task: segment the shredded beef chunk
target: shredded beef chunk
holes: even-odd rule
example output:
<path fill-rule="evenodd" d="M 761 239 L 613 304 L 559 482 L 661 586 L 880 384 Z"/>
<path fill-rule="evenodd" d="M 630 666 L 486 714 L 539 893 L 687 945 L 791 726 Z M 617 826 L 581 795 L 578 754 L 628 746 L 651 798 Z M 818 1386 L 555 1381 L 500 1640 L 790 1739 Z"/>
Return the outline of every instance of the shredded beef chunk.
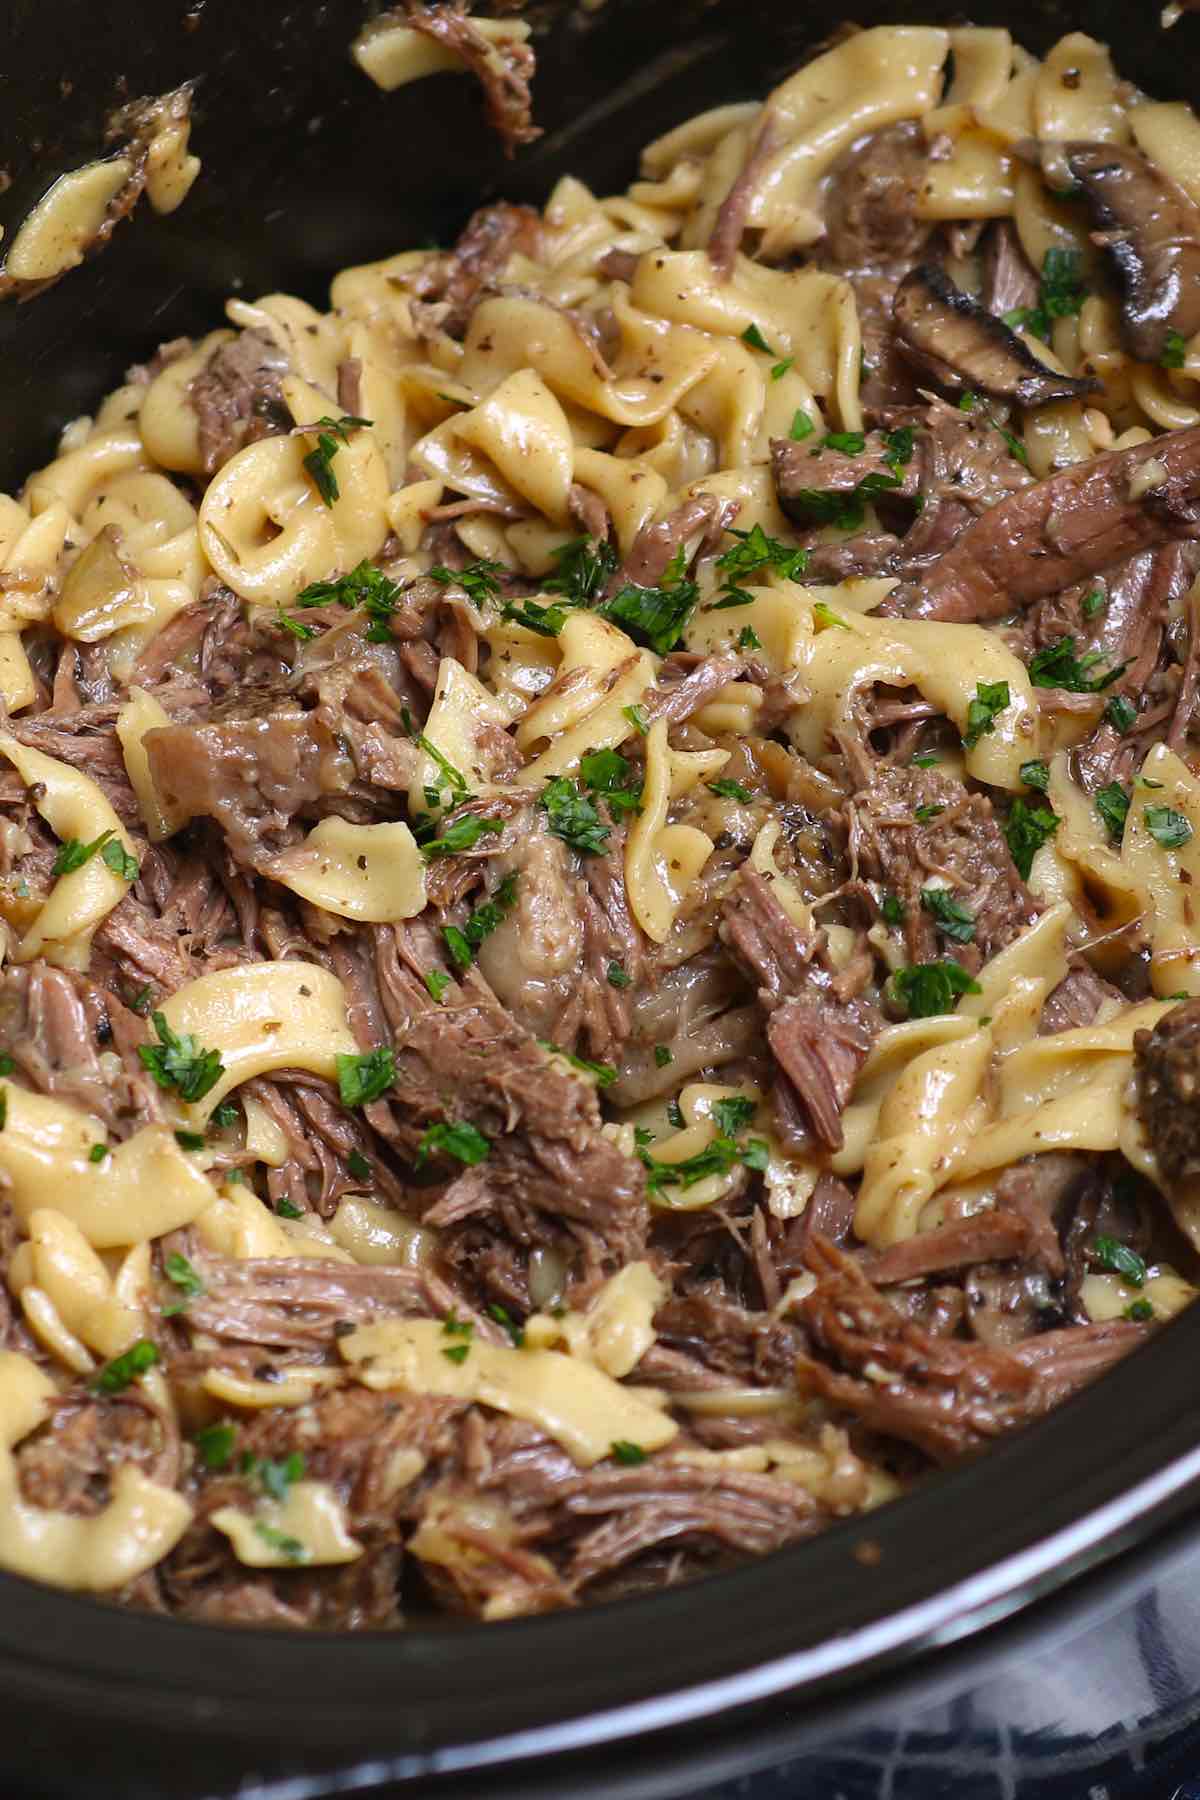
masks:
<path fill-rule="evenodd" d="M 1097 574 L 1139 550 L 1200 534 L 1200 427 L 1166 433 L 1148 443 L 1098 456 L 1045 479 L 987 511 L 936 561 L 919 586 L 904 594 L 904 609 L 909 617 L 963 621 L 992 619 Z"/>
<path fill-rule="evenodd" d="M 196 418 L 201 464 L 206 475 L 212 475 L 238 450 L 250 443 L 290 428 L 290 418 L 282 397 L 281 379 L 288 371 L 287 358 L 274 340 L 261 331 L 248 330 L 217 346 L 189 385 L 188 400 Z"/>
<path fill-rule="evenodd" d="M 1036 914 L 1036 905 L 1015 868 L 1010 850 L 987 797 L 969 793 L 963 784 L 935 770 L 882 767 L 869 785 L 854 796 L 849 806 L 849 843 L 860 874 L 898 899 L 904 910 L 904 932 L 912 963 L 929 962 L 950 951 L 966 966 L 975 967 L 1010 943 Z M 963 942 L 961 921 L 958 936 L 948 939 L 939 915 L 923 897 L 931 891 L 942 891 L 969 913 L 970 936 Z"/>
<path fill-rule="evenodd" d="M 497 44 L 489 40 L 467 15 L 465 5 L 453 0 L 446 4 L 427 4 L 425 0 L 406 0 L 403 15 L 413 29 L 447 49 L 477 76 L 483 91 L 489 121 L 499 137 L 507 155 L 511 157 L 518 147 L 533 141 L 542 133 L 532 122 L 531 82 L 534 70 L 534 53 L 519 37 L 503 37 Z"/>
<path fill-rule="evenodd" d="M 829 260 L 843 270 L 865 270 L 898 265 L 907 267 L 921 254 L 932 229 L 927 221 L 918 217 L 916 210 L 927 169 L 928 150 L 918 124 L 905 120 L 873 134 L 843 156 L 833 170 L 826 205 L 826 252 Z"/>

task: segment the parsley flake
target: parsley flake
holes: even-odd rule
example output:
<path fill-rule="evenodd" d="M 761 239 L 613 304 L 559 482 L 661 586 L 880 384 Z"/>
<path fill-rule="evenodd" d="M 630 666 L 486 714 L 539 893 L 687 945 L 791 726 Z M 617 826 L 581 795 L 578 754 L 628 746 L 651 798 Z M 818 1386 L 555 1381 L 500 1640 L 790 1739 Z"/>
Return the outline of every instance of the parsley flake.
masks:
<path fill-rule="evenodd" d="M 516 902 L 517 874 L 513 871 L 501 881 L 491 898 L 472 911 L 461 929 L 451 926 L 444 927 L 443 936 L 452 959 L 459 968 L 466 969 L 471 965 L 480 944 L 495 930 L 511 912 Z"/>
<path fill-rule="evenodd" d="M 742 341 L 753 348 L 769 354 L 775 354 L 764 338 L 757 325 L 752 323 L 741 335 Z"/>
<path fill-rule="evenodd" d="M 1192 826 L 1186 815 L 1168 805 L 1145 806 L 1143 814 L 1148 831 L 1160 846 L 1167 849 L 1178 848 L 1189 841 L 1193 833 Z"/>
<path fill-rule="evenodd" d="M 627 989 L 632 983 L 632 979 L 616 961 L 608 963 L 606 974 L 608 984 L 617 989 Z"/>
<path fill-rule="evenodd" d="M 661 656 L 666 656 L 678 642 L 695 606 L 698 595 L 696 583 L 685 577 L 686 550 L 681 546 L 664 572 L 660 585 L 654 586 L 626 583 L 598 609 L 600 615 L 617 625 L 637 642 L 645 645 Z"/>
<path fill-rule="evenodd" d="M 1006 680 L 992 683 L 977 682 L 975 696 L 969 703 L 966 722 L 967 728 L 963 738 L 964 747 L 970 749 L 977 745 L 981 737 L 994 731 L 996 719 L 1011 703 L 1010 687 Z"/>
<path fill-rule="evenodd" d="M 431 969 L 425 973 L 424 978 L 425 985 L 433 1000 L 440 1004 L 447 988 L 451 985 L 451 978 L 441 970 Z"/>
<path fill-rule="evenodd" d="M 209 1471 L 218 1472 L 227 1467 L 232 1457 L 236 1436 L 235 1429 L 230 1423 L 216 1423 L 203 1428 L 196 1433 L 193 1442 L 201 1461 Z"/>
<path fill-rule="evenodd" d="M 719 797 L 731 799 L 741 804 L 751 804 L 754 796 L 739 783 L 731 779 L 717 779 L 706 784 L 708 790 Z"/>
<path fill-rule="evenodd" d="M 165 1090 L 174 1089 L 186 1103 L 195 1104 L 211 1091 L 225 1072 L 218 1050 L 203 1050 L 193 1034 L 176 1034 L 168 1024 L 163 1013 L 156 1011 L 151 1018 L 159 1040 L 159 1045 L 141 1045 L 138 1049 L 139 1058 L 157 1084 Z"/>
<path fill-rule="evenodd" d="M 794 413 L 789 432 L 791 440 L 801 442 L 814 434 L 816 428 L 812 417 L 802 409 L 797 409 Z"/>
<path fill-rule="evenodd" d="M 303 589 L 294 604 L 301 609 L 336 604 L 351 610 L 361 609 L 369 622 L 366 636 L 370 641 L 385 642 L 391 638 L 390 619 L 401 599 L 401 589 L 378 568 L 363 559 L 350 573 L 335 580 L 312 583 Z"/>
<path fill-rule="evenodd" d="M 906 908 L 897 895 L 888 892 L 884 897 L 881 903 L 880 911 L 885 922 L 893 926 L 901 926 L 906 918 Z"/>
<path fill-rule="evenodd" d="M 642 1447 L 628 1440 L 615 1440 L 611 1445 L 611 1453 L 614 1461 L 623 1466 L 639 1466 L 647 1460 L 647 1453 Z"/>
<path fill-rule="evenodd" d="M 268 1546 L 277 1551 L 290 1562 L 298 1564 L 309 1561 L 312 1553 L 300 1540 L 263 1520 L 254 1520 L 254 1531 Z"/>
<path fill-rule="evenodd" d="M 975 936 L 975 919 L 973 913 L 952 897 L 948 889 L 929 887 L 921 890 L 921 905 L 937 922 L 944 935 L 954 941 L 964 943 L 973 941 Z"/>
<path fill-rule="evenodd" d="M 1138 1288 L 1144 1286 L 1147 1275 L 1147 1266 L 1143 1258 L 1128 1246 L 1109 1236 L 1101 1235 L 1096 1237 L 1091 1247 L 1093 1254 L 1103 1269 L 1118 1275 L 1129 1285 Z"/>
<path fill-rule="evenodd" d="M 371 420 L 343 414 L 339 419 L 324 416 L 301 430 L 306 435 L 316 434 L 316 445 L 303 459 L 303 465 L 308 472 L 323 502 L 330 508 L 340 496 L 340 489 L 333 468 L 333 459 L 342 445 L 348 442 L 349 431 L 372 425 Z"/>
<path fill-rule="evenodd" d="M 474 848 L 485 834 L 498 834 L 503 831 L 503 819 L 482 816 L 475 814 L 466 814 L 449 825 L 440 835 L 421 844 L 422 856 L 427 860 L 464 853 Z"/>
<path fill-rule="evenodd" d="M 1028 879 L 1036 852 L 1057 832 L 1060 822 L 1059 818 L 1047 804 L 1030 805 L 1019 797 L 1013 800 L 1004 833 L 1014 863 L 1022 879 Z"/>
<path fill-rule="evenodd" d="M 548 830 L 582 854 L 598 854 L 605 851 L 611 828 L 603 822 L 593 802 L 584 795 L 576 783 L 566 776 L 552 777 L 546 784 L 537 802 L 547 815 Z"/>
<path fill-rule="evenodd" d="M 436 565 L 429 570 L 429 577 L 443 586 L 454 585 L 462 587 L 478 610 L 485 610 L 489 602 L 493 601 L 499 592 L 500 584 L 498 577 L 509 572 L 503 563 L 480 558 L 461 569 L 451 569 L 443 565 Z"/>
<path fill-rule="evenodd" d="M 1159 360 L 1162 367 L 1172 370 L 1178 370 L 1184 367 L 1188 348 L 1187 341 L 1179 331 L 1172 329 L 1167 332 L 1163 349 Z"/>
<path fill-rule="evenodd" d="M 1037 759 L 1020 764 L 1019 774 L 1026 786 L 1044 793 L 1048 791 L 1050 773 L 1048 764 L 1044 760 Z"/>
<path fill-rule="evenodd" d="M 1028 664 L 1031 683 L 1036 686 L 1082 693 L 1099 693 L 1118 679 L 1128 665 L 1124 662 L 1102 674 L 1092 675 L 1090 671 L 1105 659 L 1102 651 L 1090 651 L 1081 658 L 1075 655 L 1075 638 L 1067 636 L 1037 652 Z"/>
<path fill-rule="evenodd" d="M 73 838 L 65 839 L 59 846 L 52 869 L 52 873 L 56 878 L 71 873 L 82 867 L 114 837 L 114 831 L 109 829 L 87 844 Z"/>
<path fill-rule="evenodd" d="M 467 1166 L 474 1166 L 484 1161 L 490 1153 L 490 1140 L 470 1122 L 450 1123 L 443 1122 L 430 1127 L 423 1135 L 418 1148 L 418 1163 L 424 1162 L 430 1155 L 438 1153 L 451 1157 Z"/>
<path fill-rule="evenodd" d="M 1130 796 L 1120 784 L 1114 781 L 1098 789 L 1094 796 L 1094 805 L 1105 825 L 1112 840 L 1119 843 L 1122 839 L 1130 803 Z"/>
<path fill-rule="evenodd" d="M 378 1099 L 394 1083 L 396 1076 L 394 1050 L 389 1046 L 378 1046 L 363 1054 L 338 1053 L 335 1058 L 340 1097 L 343 1105 L 352 1108 L 367 1105 Z"/>
<path fill-rule="evenodd" d="M 134 1343 L 129 1349 L 109 1362 L 94 1376 L 89 1384 L 94 1391 L 108 1395 L 123 1392 L 137 1379 L 160 1361 L 159 1349 L 151 1340 L 143 1338 Z"/>
<path fill-rule="evenodd" d="M 161 1308 L 162 1317 L 171 1317 L 185 1310 L 192 1300 L 205 1294 L 204 1282 L 188 1258 L 180 1253 L 172 1251 L 165 1259 L 164 1272 L 167 1278 L 178 1290 L 179 1297 Z"/>
<path fill-rule="evenodd" d="M 944 960 L 903 967 L 894 972 L 888 983 L 889 992 L 910 1018 L 924 1018 L 952 1012 L 959 997 L 965 994 L 977 994 L 982 991 L 979 984 L 954 960 Z"/>

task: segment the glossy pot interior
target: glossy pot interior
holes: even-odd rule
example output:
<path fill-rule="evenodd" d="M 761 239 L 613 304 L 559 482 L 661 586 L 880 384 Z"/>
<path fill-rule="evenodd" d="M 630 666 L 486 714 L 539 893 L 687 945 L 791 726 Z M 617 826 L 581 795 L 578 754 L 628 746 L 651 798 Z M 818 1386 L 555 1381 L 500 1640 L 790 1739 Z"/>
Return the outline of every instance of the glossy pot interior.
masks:
<path fill-rule="evenodd" d="M 625 1793 L 667 1793 L 675 1757 L 698 1748 L 734 1767 L 756 1733 L 820 1734 L 852 1693 L 867 1703 L 881 1674 L 981 1627 L 1160 1528 L 1192 1502 L 1200 1480 L 1199 1307 L 1060 1413 L 881 1513 L 755 1565 L 646 1600 L 486 1628 L 450 1627 L 353 1640 L 216 1629 L 139 1616 L 0 1576 L 0 1769 L 31 1793 L 210 1795 L 252 1775 L 291 1797 L 336 1791 L 379 1791 L 393 1781 L 423 1792 L 614 1793 L 617 1767 L 638 1769 Z M 289 0 L 37 0 L 9 0 L 0 160 L 12 180 L 0 203 L 7 235 L 55 176 L 97 154 L 104 115 L 120 99 L 197 81 L 193 142 L 204 170 L 188 202 L 168 220 L 139 213 L 102 256 L 27 305 L 0 305 L 0 364 L 6 428 L 0 440 L 0 487 L 10 487 L 50 452 L 56 431 L 164 339 L 217 325 L 228 293 L 298 292 L 319 301 L 333 269 L 433 238 L 446 242 L 475 203 L 492 193 L 539 201 L 564 170 L 607 192 L 629 181 L 640 143 L 707 105 L 762 93 L 837 22 L 828 11 L 779 0 L 613 0 L 591 13 L 550 6 L 535 92 L 545 138 L 511 165 L 500 159 L 469 82 L 441 77 L 385 97 L 348 63 L 347 46 L 362 18 L 361 0 L 298 7 Z M 973 22 L 1005 24 L 1036 49 L 1076 26 L 1110 41 L 1122 73 L 1160 97 L 1200 99 L 1200 15 L 1163 34 L 1156 9 L 1118 0 L 1059 5 L 974 0 Z M 860 23 L 960 19 L 959 5 L 866 0 L 849 15 Z"/>

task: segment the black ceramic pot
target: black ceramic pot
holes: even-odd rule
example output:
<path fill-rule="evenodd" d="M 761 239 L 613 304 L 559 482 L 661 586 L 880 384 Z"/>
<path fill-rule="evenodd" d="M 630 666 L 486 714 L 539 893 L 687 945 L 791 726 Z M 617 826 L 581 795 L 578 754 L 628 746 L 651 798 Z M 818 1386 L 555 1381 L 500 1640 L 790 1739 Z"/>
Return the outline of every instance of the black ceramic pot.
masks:
<path fill-rule="evenodd" d="M 1200 1488 L 1200 1307 L 1054 1416 L 863 1522 L 848 1522 L 808 1545 L 678 1591 L 543 1619 L 351 1639 L 203 1627 L 129 1613 L 0 1575 L 0 1794 L 153 1797 L 375 1793 L 665 1796 L 819 1744 L 962 1684 L 963 1670 L 1034 1653 L 1028 1627 L 996 1624 L 1032 1604 L 1039 1631 L 1049 1630 L 1045 1597 L 1074 1582 L 1068 1605 L 1102 1619 L 1121 1574 L 1099 1568 L 1137 1547 L 1141 1571 L 1179 1550 L 1178 1534 Z M 363 19 L 362 0 L 9 0 L 0 107 L 0 165 L 11 177 L 0 211 L 9 234 L 54 176 L 94 156 L 103 118 L 119 99 L 197 81 L 194 143 L 205 169 L 187 205 L 167 220 L 139 214 L 104 254 L 31 303 L 0 305 L 0 486 L 13 485 L 50 453 L 56 432 L 165 338 L 219 324 L 225 295 L 289 290 L 319 301 L 333 269 L 430 238 L 446 241 L 483 196 L 541 200 L 559 173 L 573 170 L 602 192 L 626 185 L 642 142 L 704 107 L 763 92 L 838 22 L 830 11 L 781 0 L 610 0 L 595 13 L 560 11 L 541 45 L 537 108 L 547 136 L 509 165 L 482 124 L 471 83 L 439 78 L 384 97 L 349 64 L 346 46 Z M 1160 97 L 1200 100 L 1200 16 L 1162 33 L 1156 7 L 1127 0 L 974 0 L 972 20 L 1006 24 L 1035 49 L 1078 26 L 1110 41 L 1123 73 Z M 849 16 L 863 23 L 960 17 L 954 0 L 864 0 Z"/>

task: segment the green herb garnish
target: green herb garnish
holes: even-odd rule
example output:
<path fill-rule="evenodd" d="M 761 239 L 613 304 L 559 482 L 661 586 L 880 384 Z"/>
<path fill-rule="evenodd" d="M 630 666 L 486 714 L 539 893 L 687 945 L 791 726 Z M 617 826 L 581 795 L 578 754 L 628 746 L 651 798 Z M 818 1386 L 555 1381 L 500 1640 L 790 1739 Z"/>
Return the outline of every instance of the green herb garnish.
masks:
<path fill-rule="evenodd" d="M 94 1391 L 108 1395 L 120 1393 L 160 1361 L 159 1349 L 151 1340 L 142 1338 L 126 1351 L 106 1364 L 92 1379 L 89 1385 Z"/>
<path fill-rule="evenodd" d="M 974 940 L 976 928 L 974 914 L 953 898 L 948 889 L 929 887 L 921 890 L 921 905 L 937 922 L 944 935 L 956 942 L 966 943 Z"/>
<path fill-rule="evenodd" d="M 438 1153 L 452 1157 L 467 1166 L 474 1166 L 484 1161 L 489 1154 L 490 1143 L 487 1137 L 469 1122 L 455 1123 L 439 1123 L 429 1128 L 422 1137 L 418 1149 L 418 1163 L 425 1161 L 430 1155 Z"/>
<path fill-rule="evenodd" d="M 1148 831 L 1161 847 L 1169 849 L 1177 848 L 1188 842 L 1193 834 L 1191 823 L 1184 814 L 1168 806 L 1145 806 L 1143 814 Z"/>
<path fill-rule="evenodd" d="M 708 790 L 719 797 L 731 799 L 741 804 L 751 804 L 754 796 L 739 783 L 731 779 L 718 779 L 705 784 Z"/>
<path fill-rule="evenodd" d="M 1022 879 L 1028 879 L 1036 852 L 1057 832 L 1060 822 L 1059 818 L 1047 804 L 1030 805 L 1019 797 L 1013 801 L 1004 831 L 1005 838 L 1015 865 Z"/>
<path fill-rule="evenodd" d="M 966 722 L 967 728 L 963 740 L 964 748 L 973 748 L 983 736 L 994 731 L 996 719 L 1011 703 L 1010 687 L 1006 680 L 992 683 L 977 682 L 975 696 L 969 703 Z"/>
<path fill-rule="evenodd" d="M 1130 803 L 1130 796 L 1118 782 L 1112 782 L 1100 788 L 1094 795 L 1094 804 L 1112 839 L 1118 843 L 1122 839 Z"/>
<path fill-rule="evenodd" d="M 218 1050 L 203 1050 L 192 1034 L 175 1034 L 162 1012 L 152 1014 L 152 1023 L 160 1041 L 158 1045 L 143 1045 L 138 1048 L 139 1058 L 157 1084 L 165 1090 L 175 1089 L 186 1103 L 195 1104 L 211 1091 L 225 1072 Z"/>
<path fill-rule="evenodd" d="M 389 1046 L 378 1046 L 367 1052 L 360 1054 L 338 1053 L 335 1058 L 340 1097 L 343 1104 L 350 1108 L 364 1106 L 376 1100 L 393 1085 L 396 1075 L 394 1050 Z"/>
<path fill-rule="evenodd" d="M 582 854 L 599 854 L 605 852 L 611 828 L 604 823 L 594 804 L 569 777 L 552 777 L 546 784 L 537 803 L 547 814 L 547 829 Z"/>
<path fill-rule="evenodd" d="M 965 994 L 977 994 L 982 991 L 978 983 L 954 960 L 943 961 L 907 966 L 895 971 L 888 982 L 888 989 L 910 1018 L 924 1018 L 952 1012 L 959 997 Z"/>
<path fill-rule="evenodd" d="M 1147 1266 L 1143 1258 L 1128 1246 L 1110 1236 L 1100 1235 L 1093 1241 L 1092 1253 L 1103 1269 L 1118 1275 L 1129 1285 L 1138 1288 L 1144 1286 L 1147 1275 Z"/>
<path fill-rule="evenodd" d="M 316 447 L 303 457 L 303 465 L 311 477 L 323 502 L 330 507 L 339 498 L 340 490 L 333 468 L 333 459 L 342 445 L 348 443 L 349 431 L 372 425 L 373 421 L 343 414 L 338 420 L 325 415 L 312 424 L 301 428 L 305 434 L 317 433 Z"/>

